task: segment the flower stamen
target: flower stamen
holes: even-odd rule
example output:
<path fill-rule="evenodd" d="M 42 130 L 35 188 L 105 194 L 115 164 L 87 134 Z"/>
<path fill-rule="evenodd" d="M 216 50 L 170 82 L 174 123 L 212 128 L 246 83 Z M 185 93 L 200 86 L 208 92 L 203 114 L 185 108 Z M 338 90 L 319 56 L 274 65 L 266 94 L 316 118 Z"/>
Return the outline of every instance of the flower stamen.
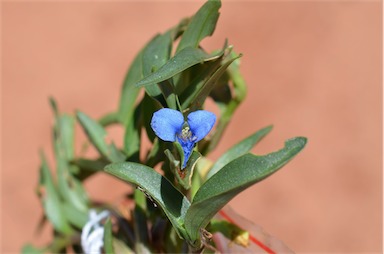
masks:
<path fill-rule="evenodd" d="M 181 133 L 178 134 L 178 137 L 184 141 L 192 141 L 196 140 L 196 137 L 194 137 L 191 131 L 189 126 L 187 125 L 182 129 Z"/>

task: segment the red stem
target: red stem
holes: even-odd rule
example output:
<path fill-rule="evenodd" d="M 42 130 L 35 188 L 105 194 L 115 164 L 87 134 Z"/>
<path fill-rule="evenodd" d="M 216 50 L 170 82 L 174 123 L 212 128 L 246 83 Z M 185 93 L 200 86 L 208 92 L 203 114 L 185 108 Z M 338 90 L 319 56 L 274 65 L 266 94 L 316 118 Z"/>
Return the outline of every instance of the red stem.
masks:
<path fill-rule="evenodd" d="M 272 254 L 277 254 L 274 251 L 267 246 L 265 245 L 251 234 L 249 236 L 251 241 L 267 252 L 267 253 Z M 219 213 L 223 218 L 239 227 L 232 219 L 231 217 L 226 214 L 223 210 L 220 210 Z"/>

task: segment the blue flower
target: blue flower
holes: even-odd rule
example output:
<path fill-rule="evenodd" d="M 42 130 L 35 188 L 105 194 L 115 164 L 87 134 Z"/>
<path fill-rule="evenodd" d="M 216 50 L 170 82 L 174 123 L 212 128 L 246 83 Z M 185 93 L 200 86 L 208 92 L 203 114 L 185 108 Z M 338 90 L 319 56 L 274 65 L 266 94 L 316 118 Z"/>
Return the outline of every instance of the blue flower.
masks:
<path fill-rule="evenodd" d="M 184 159 L 183 168 L 185 168 L 188 160 L 196 143 L 203 139 L 211 130 L 216 120 L 216 116 L 212 113 L 204 110 L 195 111 L 188 114 L 186 122 L 181 112 L 168 108 L 164 108 L 154 112 L 151 122 L 151 126 L 157 136 L 164 141 L 179 142 L 184 152 Z"/>

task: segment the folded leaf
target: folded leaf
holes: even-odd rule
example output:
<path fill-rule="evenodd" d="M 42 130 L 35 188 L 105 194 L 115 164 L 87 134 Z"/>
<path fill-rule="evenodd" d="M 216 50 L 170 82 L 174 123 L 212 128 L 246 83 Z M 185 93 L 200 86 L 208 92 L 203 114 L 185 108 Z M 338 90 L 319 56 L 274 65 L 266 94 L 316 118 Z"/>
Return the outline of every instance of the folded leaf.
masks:
<path fill-rule="evenodd" d="M 251 154 L 246 154 L 230 162 L 203 184 L 194 197 L 193 201 L 185 217 L 185 227 L 190 237 L 190 241 L 197 249 L 200 245 L 199 238 L 199 232 L 201 228 L 205 228 L 213 216 L 235 196 L 245 189 L 271 175 L 279 169 L 289 161 L 298 153 L 303 149 L 306 143 L 306 138 L 298 137 L 286 141 L 284 149 L 262 156 L 258 156 Z"/>
<path fill-rule="evenodd" d="M 68 160 L 72 160 L 74 157 L 74 142 L 75 132 L 74 134 L 75 126 L 75 120 L 73 116 L 72 116 L 64 114 L 61 115 L 56 117 L 56 121 L 54 130 L 56 138 L 59 142 L 59 147 L 55 147 L 59 149 L 60 149 L 60 153 Z"/>
<path fill-rule="evenodd" d="M 62 206 L 59 195 L 56 189 L 51 172 L 45 158 L 44 154 L 42 154 L 41 157 L 42 162 L 40 170 L 39 188 L 38 189 L 40 193 L 44 209 L 47 217 L 57 231 L 62 233 L 68 236 L 72 231 L 72 230 L 67 220 L 64 212 Z"/>
<path fill-rule="evenodd" d="M 108 218 L 105 223 L 104 226 L 104 234 L 103 238 L 104 242 L 104 247 L 105 253 L 113 254 L 115 253 L 113 245 L 112 225 L 110 217 Z"/>
<path fill-rule="evenodd" d="M 161 207 L 178 233 L 180 237 L 187 237 L 183 224 L 185 215 L 190 205 L 190 203 L 186 197 L 181 193 L 164 177 L 151 168 L 141 164 L 129 162 L 124 162 L 120 163 L 114 163 L 106 166 L 104 170 L 122 180 L 137 185 Z"/>
<path fill-rule="evenodd" d="M 199 92 L 201 88 L 205 83 L 219 67 L 221 65 L 224 55 L 212 61 L 204 62 L 204 63 L 193 66 L 174 77 L 175 87 L 181 103 L 182 108 L 186 109 L 194 98 L 195 94 Z"/>
<path fill-rule="evenodd" d="M 77 117 L 83 129 L 91 142 L 99 152 L 102 155 L 107 158 L 112 162 L 117 162 L 125 160 L 125 156 L 114 147 L 114 145 L 108 145 L 105 141 L 106 132 L 104 128 L 96 121 L 91 118 L 85 114 L 79 111 L 77 113 Z"/>
<path fill-rule="evenodd" d="M 208 54 L 198 48 L 186 47 L 175 55 L 175 56 L 170 59 L 161 67 L 158 70 L 147 76 L 135 84 L 138 87 L 150 85 L 155 83 L 159 83 L 170 78 L 192 66 L 206 61 L 210 61 L 215 59 L 219 57 L 223 54 L 223 50 L 217 53 L 212 54 Z"/>
<path fill-rule="evenodd" d="M 235 159 L 247 153 L 265 136 L 272 130 L 272 126 L 267 127 L 260 130 L 248 137 L 243 140 L 231 148 L 226 152 L 217 160 L 208 173 L 206 177 L 208 179 L 216 173 L 224 166 Z"/>
<path fill-rule="evenodd" d="M 191 103 L 189 106 L 189 111 L 194 111 L 200 108 L 204 103 L 204 102 L 217 83 L 217 82 L 226 71 L 229 66 L 237 59 L 241 57 L 241 55 L 237 55 L 237 56 L 232 57 L 224 62 L 222 64 L 212 75 L 204 84 L 200 90 L 195 94 Z M 226 48 L 230 51 L 231 47 Z"/>
<path fill-rule="evenodd" d="M 139 93 L 139 89 L 134 84 L 138 81 L 143 78 L 142 69 L 142 57 L 143 53 L 139 52 L 133 61 L 126 75 L 122 89 L 121 94 L 119 105 L 118 113 L 120 121 L 124 124 L 126 124 L 132 116 L 134 112 L 136 99 Z"/>
<path fill-rule="evenodd" d="M 138 161 L 139 157 L 139 153 L 141 142 L 141 131 L 142 119 L 141 110 L 142 112 L 143 99 L 135 108 L 133 113 L 130 117 L 125 124 L 124 128 L 125 128 L 123 149 L 125 154 L 129 159 L 131 161 Z M 115 162 L 119 162 L 117 161 L 112 161 Z"/>
<path fill-rule="evenodd" d="M 181 165 L 183 165 L 184 155 L 181 147 L 176 141 L 174 144 L 178 153 L 180 156 L 181 161 L 175 158 L 173 154 L 167 149 L 166 151 L 165 149 L 165 154 L 168 158 L 170 166 L 170 168 L 172 172 L 175 176 L 177 180 L 177 181 L 185 190 L 189 190 L 191 187 L 192 182 L 191 182 L 194 170 L 196 166 L 197 161 L 201 158 L 201 154 L 200 153 L 196 151 L 192 151 L 192 153 L 189 159 L 185 168 L 181 169 Z"/>
<path fill-rule="evenodd" d="M 171 33 L 170 31 L 162 35 L 158 35 L 150 41 L 144 49 L 143 54 L 143 58 L 142 62 L 143 66 L 142 69 L 144 78 L 145 77 L 156 71 L 167 62 L 170 57 L 172 46 L 172 42 Z M 156 97 L 161 95 L 161 91 L 156 82 L 151 85 L 147 85 L 145 88 L 147 93 L 152 97 Z"/>
<path fill-rule="evenodd" d="M 70 165 L 70 161 L 74 158 L 74 137 L 75 119 L 71 116 L 64 114 L 60 116 L 57 110 L 55 115 L 54 138 L 54 146 L 57 168 L 58 189 L 62 198 L 72 206 L 80 211 L 86 212 L 87 210 L 88 198 L 85 190 L 79 180 L 72 175 L 70 168 L 76 166 Z"/>
<path fill-rule="evenodd" d="M 85 212 L 80 211 L 77 207 L 75 207 L 70 203 L 63 203 L 62 207 L 63 209 L 63 211 L 68 221 L 73 225 L 80 229 L 84 227 L 88 220 L 88 210 Z"/>
<path fill-rule="evenodd" d="M 233 90 L 231 91 L 232 97 L 226 104 L 221 103 L 217 103 L 218 107 L 220 108 L 221 114 L 214 133 L 209 142 L 202 147 L 201 154 L 205 155 L 215 149 L 221 138 L 231 119 L 234 113 L 245 98 L 247 92 L 246 88 L 246 84 L 239 70 L 239 59 L 235 59 L 229 66 L 225 74 L 229 76 L 230 79 L 233 86 Z M 230 57 L 236 57 L 236 53 L 232 51 Z"/>
<path fill-rule="evenodd" d="M 193 17 L 186 30 L 183 34 L 177 49 L 176 52 L 180 52 L 182 50 L 187 47 L 192 47 L 197 48 L 201 40 L 206 37 L 212 35 L 215 29 L 217 21 L 219 17 L 219 10 L 221 6 L 221 2 L 218 0 L 214 0 L 212 1 L 207 1 L 198 11 Z"/>
<path fill-rule="evenodd" d="M 30 244 L 27 244 L 23 246 L 21 252 L 23 254 L 43 254 L 45 253 L 44 249 L 35 247 L 34 246 Z"/>

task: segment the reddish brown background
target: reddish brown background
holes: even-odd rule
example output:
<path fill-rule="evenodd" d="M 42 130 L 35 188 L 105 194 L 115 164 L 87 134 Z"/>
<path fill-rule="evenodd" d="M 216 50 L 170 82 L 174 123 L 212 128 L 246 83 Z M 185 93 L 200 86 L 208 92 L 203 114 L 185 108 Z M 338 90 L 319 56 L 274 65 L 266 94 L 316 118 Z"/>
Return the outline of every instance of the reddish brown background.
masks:
<path fill-rule="evenodd" d="M 379 253 L 382 248 L 382 155 L 381 68 L 382 52 L 381 1 L 333 1 L 319 2 L 303 1 L 246 1 L 240 2 L 224 1 L 215 35 L 205 40 L 204 45 L 210 50 L 221 47 L 226 37 L 236 50 L 243 53 L 242 71 L 249 85 L 248 99 L 238 110 L 218 149 L 211 158 L 215 159 L 230 146 L 258 129 L 274 123 L 275 129 L 253 152 L 266 153 L 281 147 L 285 139 L 301 135 L 310 138 L 306 149 L 286 167 L 270 178 L 244 192 L 230 203 L 235 209 L 279 238 L 297 252 Z M 41 240 L 33 236 L 41 211 L 38 201 L 33 191 L 38 179 L 38 149 L 43 148 L 51 158 L 50 129 L 52 118 L 47 99 L 51 94 L 57 99 L 62 110 L 68 112 L 81 109 L 95 118 L 115 109 L 118 101 L 120 86 L 126 70 L 134 55 L 155 33 L 164 31 L 184 17 L 194 13 L 204 1 L 182 2 L 163 1 L 141 2 L 90 2 L 86 1 L 38 2 L 2 2 L 2 156 L 1 253 L 18 252 L 25 242 L 44 243 L 49 230 L 45 229 Z M 87 185 L 92 197 L 117 201 L 125 186 L 109 177 L 98 177 L 90 179 Z"/>

